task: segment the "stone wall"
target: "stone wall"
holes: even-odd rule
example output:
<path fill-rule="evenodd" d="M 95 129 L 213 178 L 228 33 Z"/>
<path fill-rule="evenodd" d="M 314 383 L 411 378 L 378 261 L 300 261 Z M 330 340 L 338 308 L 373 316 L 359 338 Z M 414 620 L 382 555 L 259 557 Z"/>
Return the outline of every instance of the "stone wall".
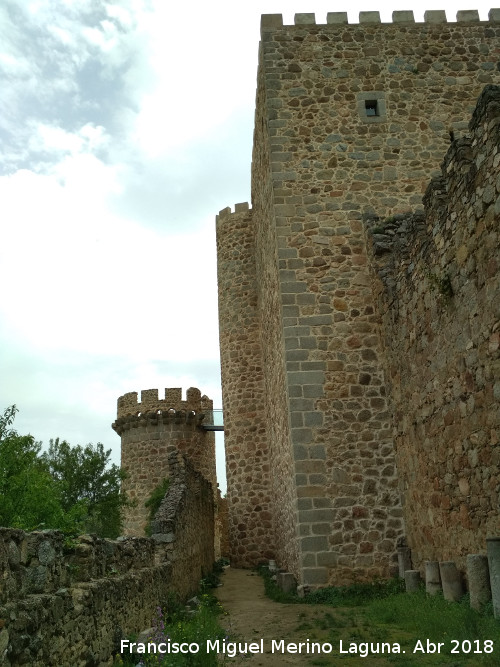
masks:
<path fill-rule="evenodd" d="M 286 383 L 286 364 L 284 356 L 285 342 L 283 329 L 285 312 L 281 305 L 282 298 L 280 292 L 279 257 L 284 252 L 278 239 L 279 232 L 277 214 L 274 204 L 275 196 L 283 197 L 282 191 L 275 192 L 274 175 L 271 168 L 271 157 L 273 149 L 273 140 L 268 127 L 272 125 L 272 121 L 268 121 L 266 105 L 266 91 L 267 77 L 265 69 L 261 65 L 258 70 L 253 154 L 252 159 L 252 199 L 256 229 L 256 255 L 261 332 L 265 374 L 264 382 L 265 390 L 263 402 L 268 433 L 268 444 L 272 469 L 272 483 L 274 539 L 276 557 L 283 567 L 293 572 L 299 572 L 299 555 L 296 536 L 297 510 L 297 495 L 293 462 L 293 453 L 290 446 L 290 420 L 288 410 L 288 393 Z M 299 395 L 291 395 L 292 403 L 297 404 L 304 399 Z M 259 62 L 263 62 L 263 48 L 262 43 L 259 49 Z"/>
<path fill-rule="evenodd" d="M 165 502 L 168 507 L 168 521 L 162 525 L 169 532 L 150 538 L 120 538 L 114 541 L 83 535 L 73 543 L 65 543 L 63 534 L 55 531 L 28 532 L 0 527 L 0 664 L 8 666 L 27 664 L 37 667 L 52 665 L 71 665 L 84 667 L 108 664 L 121 639 L 151 626 L 158 606 L 163 604 L 172 592 L 184 597 L 197 590 L 201 575 L 210 571 L 213 565 L 213 502 L 211 485 L 187 464 L 178 459 L 170 464 L 175 473 Z"/>
<path fill-rule="evenodd" d="M 396 543 L 404 531 L 392 436 L 392 405 L 386 382 L 380 318 L 372 289 L 363 218 L 368 213 L 385 217 L 418 208 L 430 177 L 437 173 L 451 139 L 463 134 L 482 86 L 500 80 L 497 66 L 500 12 L 492 9 L 489 22 L 479 22 L 477 12 L 458 12 L 458 23 L 447 23 L 443 11 L 426 12 L 424 24 L 414 23 L 412 12 L 393 12 L 393 24 L 381 24 L 377 12 L 361 12 L 359 25 L 347 23 L 347 14 L 329 13 L 326 25 L 316 25 L 314 14 L 296 14 L 295 25 L 283 26 L 281 14 L 262 16 L 252 170 L 252 213 L 247 226 L 254 236 L 257 298 L 252 323 L 253 338 L 261 347 L 263 379 L 253 396 L 263 407 L 270 468 L 270 489 L 273 502 L 273 532 L 269 534 L 278 564 L 292 571 L 300 582 L 316 585 L 389 575 L 394 570 Z M 224 407 L 243 396 L 244 385 L 237 387 L 223 363 L 222 375 Z M 231 310 L 230 292 L 222 290 L 221 326 L 244 320 L 236 302 Z M 250 478 L 243 497 L 230 510 L 234 524 L 246 525 L 244 509 L 253 491 Z M 238 450 L 245 454 L 252 439 L 242 433 Z M 218 279 L 225 285 L 228 277 L 221 266 Z M 238 275 L 236 254 L 230 271 Z M 240 540 L 233 548 L 247 550 Z M 219 245 L 219 261 L 225 249 Z"/>
<path fill-rule="evenodd" d="M 225 559 L 229 559 L 231 554 L 229 535 L 229 520 L 228 503 L 226 497 L 222 497 L 219 490 L 218 495 L 217 511 L 216 522 L 219 526 L 218 531 L 220 538 L 219 548 L 218 553 L 216 550 L 216 555 Z"/>
<path fill-rule="evenodd" d="M 263 401 L 263 363 L 257 302 L 257 280 L 255 254 L 255 236 L 251 212 L 247 204 L 237 204 L 234 214 L 228 208 L 220 211 L 216 222 L 218 261 L 219 325 L 221 367 L 223 379 L 224 437 L 227 481 L 227 497 L 229 520 L 229 539 L 231 547 L 231 561 L 234 566 L 247 567 L 274 556 L 272 542 L 268 534 L 272 533 L 269 453 Z"/>
<path fill-rule="evenodd" d="M 464 570 L 466 553 L 483 551 L 486 536 L 498 534 L 500 429 L 500 88 L 490 86 L 483 91 L 470 124 L 470 135 L 453 143 L 446 155 L 440 176 L 432 180 L 424 197 L 425 213 L 368 221 L 371 236 L 378 308 L 382 316 L 387 366 L 394 406 L 394 437 L 407 532 L 414 567 L 421 567 L 424 560 L 454 560 Z"/>
<path fill-rule="evenodd" d="M 212 485 L 215 501 L 217 488 L 215 454 L 215 437 L 213 432 L 207 432 L 200 428 L 205 412 L 213 409 L 212 401 L 195 388 L 187 389 L 186 400 L 182 400 L 182 388 L 167 388 L 165 392 L 165 398 L 159 399 L 157 389 L 141 391 L 141 402 L 137 401 L 137 392 L 127 393 L 118 399 L 117 419 L 111 427 L 121 436 L 121 467 L 129 474 L 122 484 L 122 489 L 136 505 L 125 510 L 124 535 L 143 536 L 148 520 L 148 511 L 144 504 L 152 492 L 164 479 L 169 477 L 168 458 L 170 453 L 180 451 Z"/>

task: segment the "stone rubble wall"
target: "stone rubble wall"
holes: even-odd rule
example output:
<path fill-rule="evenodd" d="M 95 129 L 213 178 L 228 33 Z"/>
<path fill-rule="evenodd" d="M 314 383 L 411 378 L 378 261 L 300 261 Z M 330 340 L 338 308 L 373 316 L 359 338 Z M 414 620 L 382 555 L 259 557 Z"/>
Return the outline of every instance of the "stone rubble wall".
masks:
<path fill-rule="evenodd" d="M 56 531 L 27 532 L 8 528 L 0 528 L 0 663 L 7 667 L 24 664 L 39 667 L 54 665 L 84 667 L 110 664 L 112 654 L 118 649 L 120 640 L 151 626 L 156 616 L 157 607 L 164 604 L 170 594 L 175 593 L 184 598 L 197 590 L 201 576 L 212 570 L 214 537 L 213 522 L 214 511 L 211 485 L 187 463 L 179 458 L 170 464 L 175 473 L 165 503 L 168 508 L 167 534 L 148 538 L 133 537 L 105 540 L 90 536 L 81 536 L 73 543 L 64 543 L 64 536 Z"/>
<path fill-rule="evenodd" d="M 195 388 L 187 389 L 186 400 L 182 400 L 182 388 L 166 388 L 164 399 L 158 399 L 158 390 L 154 389 L 141 391 L 141 401 L 137 402 L 137 392 L 128 393 L 118 399 L 117 419 L 111 427 L 121 436 L 121 466 L 128 474 L 121 487 L 131 501 L 135 501 L 135 506 L 127 508 L 125 514 L 124 535 L 144 536 L 149 513 L 144 505 L 151 493 L 164 479 L 169 477 L 168 458 L 171 452 L 180 451 L 212 485 L 215 501 L 217 490 L 215 447 L 215 436 L 213 432 L 205 431 L 199 427 L 205 413 L 213 409 L 212 401 Z"/>
<path fill-rule="evenodd" d="M 387 364 L 394 407 L 394 437 L 407 532 L 414 567 L 422 568 L 424 560 L 454 560 L 463 571 L 467 553 L 484 553 L 485 537 L 499 534 L 500 451 L 500 109 L 500 87 L 488 86 L 482 93 L 469 126 L 470 134 L 453 143 L 446 154 L 440 176 L 432 180 L 424 197 L 425 213 L 367 221 L 370 232 L 378 307 L 382 317 Z"/>
<path fill-rule="evenodd" d="M 169 456 L 169 488 L 160 506 L 152 523 L 152 536 L 157 544 L 157 558 L 160 550 L 158 546 L 163 545 L 162 559 L 167 560 L 172 564 L 172 577 L 179 589 L 186 593 L 192 591 L 192 582 L 198 582 L 212 570 L 214 561 L 215 511 L 212 485 L 178 452 L 172 452 Z"/>

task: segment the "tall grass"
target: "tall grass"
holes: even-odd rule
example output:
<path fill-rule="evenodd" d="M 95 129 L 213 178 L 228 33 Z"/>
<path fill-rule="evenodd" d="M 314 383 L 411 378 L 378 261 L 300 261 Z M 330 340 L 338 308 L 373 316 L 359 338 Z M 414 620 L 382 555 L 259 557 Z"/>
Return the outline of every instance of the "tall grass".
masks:
<path fill-rule="evenodd" d="M 452 638 L 459 641 L 468 640 L 500 640 L 500 623 L 494 619 L 490 607 L 480 613 L 471 608 L 468 596 L 464 596 L 460 603 L 447 602 L 441 595 L 428 596 L 423 590 L 412 593 L 407 593 L 371 602 L 366 609 L 367 617 L 374 622 L 395 625 L 404 630 L 433 641 L 448 641 Z"/>
<path fill-rule="evenodd" d="M 153 631 L 146 641 L 157 646 L 161 644 L 166 646 L 181 645 L 195 645 L 199 647 L 199 652 L 192 651 L 185 653 L 178 652 L 125 654 L 116 658 L 115 663 L 126 666 L 149 667 L 159 665 L 164 665 L 170 667 L 215 667 L 219 664 L 217 655 L 214 650 L 207 652 L 207 639 L 212 641 L 228 639 L 226 632 L 219 623 L 219 616 L 224 612 L 218 600 L 209 590 L 217 585 L 219 581 L 219 575 L 223 568 L 221 563 L 217 562 L 214 567 L 214 571 L 200 582 L 200 592 L 197 597 L 198 604 L 196 609 L 187 610 L 175 595 L 170 596 L 156 611 L 156 616 L 154 620 Z"/>

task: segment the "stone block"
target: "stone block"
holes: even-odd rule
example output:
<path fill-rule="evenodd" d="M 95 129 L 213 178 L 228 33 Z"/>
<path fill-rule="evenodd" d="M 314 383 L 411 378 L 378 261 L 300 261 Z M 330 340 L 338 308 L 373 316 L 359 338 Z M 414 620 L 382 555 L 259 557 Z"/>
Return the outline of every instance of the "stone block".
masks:
<path fill-rule="evenodd" d="M 444 10 L 427 10 L 424 14 L 424 22 L 434 24 L 445 23 L 447 22 L 446 13 Z"/>
<path fill-rule="evenodd" d="M 297 587 L 297 596 L 300 598 L 306 598 L 310 591 L 310 587 L 307 585 L 302 584 Z"/>
<path fill-rule="evenodd" d="M 308 508 L 302 509 L 299 512 L 299 522 L 315 523 L 328 522 L 333 521 L 334 513 L 332 509 L 325 508 L 309 509 L 310 505 Z"/>
<path fill-rule="evenodd" d="M 308 427 L 321 427 L 323 424 L 323 413 L 316 411 L 314 412 L 304 413 L 304 425 Z"/>
<path fill-rule="evenodd" d="M 302 282 L 294 281 L 289 282 L 282 282 L 281 285 L 282 292 L 285 294 L 288 293 L 300 293 L 306 291 L 306 284 Z"/>
<path fill-rule="evenodd" d="M 316 22 L 314 13 L 296 13 L 294 16 L 294 21 L 295 25 L 308 25 L 315 24 Z"/>
<path fill-rule="evenodd" d="M 324 396 L 324 387 L 321 383 L 321 385 L 302 385 L 303 393 L 304 398 L 319 398 Z"/>
<path fill-rule="evenodd" d="M 312 432 L 310 428 L 291 428 L 291 439 L 294 444 L 309 444 L 312 440 Z"/>
<path fill-rule="evenodd" d="M 320 566 L 331 567 L 335 567 L 338 563 L 338 554 L 334 552 L 330 551 L 326 551 L 324 552 L 319 552 L 317 555 L 317 564 Z"/>
<path fill-rule="evenodd" d="M 400 11 L 392 11 L 392 19 L 393 23 L 415 23 L 414 14 L 412 10 L 405 11 L 407 10 Z"/>
<path fill-rule="evenodd" d="M 359 24 L 374 23 L 381 23 L 380 16 L 380 11 L 360 11 L 359 14 Z"/>
<path fill-rule="evenodd" d="M 235 204 L 235 213 L 239 213 L 248 212 L 250 207 L 248 202 L 241 202 L 243 203 L 239 203 Z"/>
<path fill-rule="evenodd" d="M 261 30 L 261 36 L 263 31 L 267 31 L 275 29 L 283 26 L 283 19 L 282 14 L 262 14 L 261 17 L 261 22 L 260 26 Z"/>
<path fill-rule="evenodd" d="M 456 15 L 457 22 L 479 22 L 479 14 L 478 10 L 459 10 Z"/>
<path fill-rule="evenodd" d="M 420 587 L 421 579 L 419 570 L 407 570 L 404 574 L 406 592 L 413 592 L 418 591 Z"/>
<path fill-rule="evenodd" d="M 328 583 L 327 569 L 323 567 L 318 567 L 316 568 L 303 568 L 303 579 L 304 585 L 319 585 Z"/>
<path fill-rule="evenodd" d="M 439 562 L 439 566 L 444 598 L 449 601 L 458 601 L 464 596 L 464 590 L 461 573 L 457 568 L 454 562 L 450 561 Z"/>
<path fill-rule="evenodd" d="M 486 539 L 487 547 L 487 552 L 491 590 L 493 603 L 493 610 L 495 618 L 500 618 L 500 537 L 492 537 Z"/>
<path fill-rule="evenodd" d="M 397 547 L 398 561 L 399 577 L 404 579 L 406 571 L 411 570 L 411 550 L 407 547 Z"/>
<path fill-rule="evenodd" d="M 467 575 L 470 598 L 470 606 L 479 612 L 491 599 L 491 589 L 488 563 L 488 559 L 486 555 L 476 554 L 469 554 L 466 559 L 467 565 Z"/>
<path fill-rule="evenodd" d="M 327 24 L 348 24 L 348 16 L 347 12 L 327 12 Z"/>
<path fill-rule="evenodd" d="M 325 375 L 324 371 L 302 370 L 299 371 L 288 373 L 288 381 L 292 384 L 301 385 L 322 385 L 325 380 Z"/>
<path fill-rule="evenodd" d="M 296 589 L 296 582 L 293 574 L 289 573 L 284 573 L 282 572 L 277 574 L 277 584 L 282 591 L 286 593 L 293 593 Z"/>
<path fill-rule="evenodd" d="M 328 541 L 326 536 L 311 536 L 309 537 L 305 537 L 300 539 L 301 551 L 306 552 L 310 551 L 311 552 L 327 551 L 328 547 Z"/>
<path fill-rule="evenodd" d="M 489 11 L 488 17 L 490 21 L 496 22 L 500 22 L 500 8 L 491 8 Z"/>

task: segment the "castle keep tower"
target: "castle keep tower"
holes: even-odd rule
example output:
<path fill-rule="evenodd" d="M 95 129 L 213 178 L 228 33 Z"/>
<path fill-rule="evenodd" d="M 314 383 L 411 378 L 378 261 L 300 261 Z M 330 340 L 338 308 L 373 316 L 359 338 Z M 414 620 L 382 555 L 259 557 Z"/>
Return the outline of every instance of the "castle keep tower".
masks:
<path fill-rule="evenodd" d="M 384 219 L 422 206 L 422 195 L 453 139 L 465 132 L 479 94 L 486 84 L 499 82 L 500 10 L 491 10 L 488 22 L 480 22 L 476 11 L 458 12 L 457 23 L 447 23 L 444 11 L 426 11 L 424 23 L 415 23 L 412 12 L 393 12 L 393 23 L 381 24 L 378 12 L 361 12 L 359 24 L 348 24 L 346 13 L 329 13 L 326 24 L 317 25 L 313 14 L 296 14 L 294 25 L 283 25 L 281 14 L 262 16 L 252 168 L 252 210 L 239 203 L 234 213 L 225 208 L 217 218 L 219 297 L 223 398 L 225 412 L 229 510 L 235 563 L 251 564 L 273 552 L 278 564 L 295 574 L 300 583 L 320 585 L 389 574 L 394 565 L 397 539 L 405 534 L 392 437 L 392 409 L 381 342 L 380 319 L 375 307 L 363 219 L 373 213 Z"/>
<path fill-rule="evenodd" d="M 195 388 L 187 389 L 186 400 L 182 400 L 182 388 L 166 388 L 164 398 L 159 399 L 157 389 L 142 390 L 140 403 L 136 392 L 128 393 L 118 398 L 117 420 L 111 425 L 121 438 L 121 466 L 129 473 L 121 488 L 136 505 L 127 509 L 124 524 L 124 535 L 143 536 L 148 517 L 148 509 L 143 505 L 153 490 L 169 475 L 168 456 L 172 451 L 178 451 L 186 457 L 197 471 L 201 473 L 212 485 L 215 501 L 217 489 L 215 455 L 215 437 L 213 432 L 205 431 L 200 427 L 205 413 L 213 409 L 212 401 Z"/>

